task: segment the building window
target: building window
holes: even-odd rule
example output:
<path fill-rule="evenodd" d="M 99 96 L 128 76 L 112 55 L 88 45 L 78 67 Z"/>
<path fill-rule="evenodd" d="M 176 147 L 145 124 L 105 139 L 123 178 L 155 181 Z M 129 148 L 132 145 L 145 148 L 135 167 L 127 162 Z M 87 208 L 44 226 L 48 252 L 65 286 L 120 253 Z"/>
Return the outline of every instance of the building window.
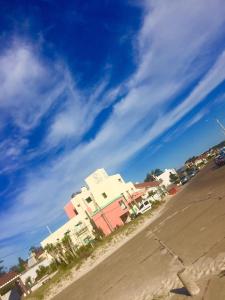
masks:
<path fill-rule="evenodd" d="M 77 214 L 78 216 L 78 212 L 75 207 L 73 210 L 76 216 Z"/>
<path fill-rule="evenodd" d="M 119 204 L 122 209 L 126 209 L 127 208 L 124 202 L 125 201 L 120 200 L 122 201 L 119 201 Z"/>
<path fill-rule="evenodd" d="M 82 224 L 81 220 L 80 222 L 78 222 L 75 226 L 76 229 L 80 229 L 82 225 Z"/>
<path fill-rule="evenodd" d="M 87 197 L 89 198 L 86 198 L 86 202 L 88 203 L 92 202 L 92 201 L 91 197 Z"/>
<path fill-rule="evenodd" d="M 102 195 L 104 198 L 108 198 L 107 197 L 106 193 L 102 193 Z"/>
<path fill-rule="evenodd" d="M 119 177 L 118 181 L 121 183 L 122 183 L 122 181 Z"/>

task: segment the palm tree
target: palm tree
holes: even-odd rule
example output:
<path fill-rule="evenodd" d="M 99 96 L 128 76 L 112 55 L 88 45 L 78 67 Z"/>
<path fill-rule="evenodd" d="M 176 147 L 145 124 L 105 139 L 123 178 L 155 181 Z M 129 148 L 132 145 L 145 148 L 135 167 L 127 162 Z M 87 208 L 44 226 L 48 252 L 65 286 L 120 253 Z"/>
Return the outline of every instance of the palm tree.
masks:
<path fill-rule="evenodd" d="M 75 251 L 73 242 L 72 241 L 70 235 L 70 231 L 67 231 L 64 235 L 63 240 L 62 238 L 62 243 L 63 245 L 70 254 L 71 256 L 76 257 L 77 257 L 76 251 Z"/>
<path fill-rule="evenodd" d="M 61 264 L 62 262 L 62 261 L 59 255 L 58 256 L 58 251 L 56 247 L 56 246 L 51 243 L 52 244 L 47 244 L 44 249 L 49 255 L 50 253 L 50 257 L 51 255 L 57 264 L 58 263 Z"/>
<path fill-rule="evenodd" d="M 62 244 L 59 240 L 56 245 L 57 253 L 57 254 L 61 261 L 62 261 L 66 264 L 70 264 L 69 263 L 66 257 L 65 249 L 64 249 Z"/>
<path fill-rule="evenodd" d="M 56 262 L 60 262 L 57 260 L 57 257 L 55 247 L 53 244 L 47 244 L 44 248 L 44 249 Z"/>

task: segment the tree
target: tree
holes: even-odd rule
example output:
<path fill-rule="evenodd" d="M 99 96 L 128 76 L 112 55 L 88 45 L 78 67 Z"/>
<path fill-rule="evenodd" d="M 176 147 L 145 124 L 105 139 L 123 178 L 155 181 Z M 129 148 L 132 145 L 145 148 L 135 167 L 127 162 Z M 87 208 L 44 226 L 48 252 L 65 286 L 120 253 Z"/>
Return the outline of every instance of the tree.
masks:
<path fill-rule="evenodd" d="M 100 227 L 97 227 L 97 226 L 94 221 L 90 218 L 89 219 L 89 220 L 93 228 L 93 232 L 95 236 L 95 239 L 98 240 L 102 240 L 104 236 L 104 233 Z"/>
<path fill-rule="evenodd" d="M 65 264 L 69 264 L 69 263 L 66 257 L 65 249 L 64 249 L 62 244 L 59 240 L 58 243 L 56 245 L 57 254 L 61 261 L 65 263 Z"/>
<path fill-rule="evenodd" d="M 35 253 L 35 254 L 39 252 L 41 249 L 42 251 L 42 247 L 31 246 L 29 250 L 29 253 Z"/>
<path fill-rule="evenodd" d="M 158 168 L 154 170 L 153 173 L 155 176 L 159 176 L 164 172 L 160 169 Z"/>
<path fill-rule="evenodd" d="M 17 265 L 18 269 L 18 272 L 21 273 L 25 271 L 26 267 L 26 261 L 24 260 L 20 257 L 18 259 L 18 267 Z"/>
<path fill-rule="evenodd" d="M 155 181 L 155 177 L 150 173 L 148 173 L 145 178 L 144 181 L 145 182 Z"/>
<path fill-rule="evenodd" d="M 180 181 L 178 175 L 173 173 L 170 173 L 170 182 L 176 184 L 178 184 Z"/>
<path fill-rule="evenodd" d="M 62 243 L 65 248 L 69 253 L 71 256 L 76 257 L 77 257 L 76 251 L 75 251 L 73 243 L 70 236 L 70 231 L 67 231 L 64 235 L 63 240 L 62 238 Z"/>
<path fill-rule="evenodd" d="M 52 257 L 55 261 L 55 262 L 60 264 L 61 262 L 61 261 L 57 254 L 57 251 L 56 247 L 52 244 L 47 244 L 44 249 L 51 257 L 52 255 Z"/>
<path fill-rule="evenodd" d="M 149 197 L 153 198 L 153 200 L 155 200 L 154 195 L 157 193 L 154 191 L 149 191 L 148 194 Z"/>
<path fill-rule="evenodd" d="M 157 168 L 154 170 L 152 170 L 149 174 L 148 172 L 144 181 L 147 182 L 152 181 L 156 181 L 156 177 L 161 175 L 163 173 L 161 169 Z"/>
<path fill-rule="evenodd" d="M 35 280 L 37 281 L 43 277 L 48 273 L 48 267 L 42 266 L 43 265 L 39 266 L 39 267 L 36 271 L 37 276 Z"/>
<path fill-rule="evenodd" d="M 68 264 L 68 262 L 65 256 L 65 254 L 63 250 L 63 248 L 60 242 L 59 242 L 55 245 L 51 244 L 47 244 L 45 248 L 43 249 L 46 251 L 52 256 L 55 261 L 56 262 L 60 264 L 63 263 Z"/>
<path fill-rule="evenodd" d="M 194 156 L 186 160 L 185 164 L 192 162 L 196 159 L 196 156 Z"/>
<path fill-rule="evenodd" d="M 18 266 L 16 265 L 14 265 L 10 267 L 9 270 L 10 272 L 14 272 L 19 273 Z"/>

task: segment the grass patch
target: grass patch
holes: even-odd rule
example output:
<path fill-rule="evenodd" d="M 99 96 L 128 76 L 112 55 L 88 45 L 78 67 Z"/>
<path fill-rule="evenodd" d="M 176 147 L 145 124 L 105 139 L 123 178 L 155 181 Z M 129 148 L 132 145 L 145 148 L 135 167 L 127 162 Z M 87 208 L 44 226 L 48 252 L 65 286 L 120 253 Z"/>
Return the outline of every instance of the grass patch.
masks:
<path fill-rule="evenodd" d="M 46 283 L 40 287 L 35 291 L 31 294 L 25 298 L 22 299 L 37 300 L 43 300 L 46 295 L 48 295 L 50 288 L 54 286 L 59 284 L 62 278 L 64 278 L 66 277 L 64 276 L 68 274 L 66 270 L 60 269 L 58 272 L 55 276 L 51 278 L 49 282 Z"/>

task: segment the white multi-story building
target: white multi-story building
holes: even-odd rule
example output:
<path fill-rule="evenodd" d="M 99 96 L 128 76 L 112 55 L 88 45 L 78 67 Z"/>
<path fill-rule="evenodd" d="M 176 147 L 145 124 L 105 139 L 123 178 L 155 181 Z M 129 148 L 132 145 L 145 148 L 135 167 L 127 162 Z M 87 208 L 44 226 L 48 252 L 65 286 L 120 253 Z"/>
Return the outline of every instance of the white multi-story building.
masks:
<path fill-rule="evenodd" d="M 88 176 L 85 180 L 86 187 L 81 188 L 81 191 L 73 195 L 70 201 L 64 208 L 69 218 L 72 218 L 79 213 L 79 207 L 86 211 L 97 227 L 102 229 L 105 234 L 108 234 L 115 228 L 122 225 L 129 220 L 130 214 L 134 213 L 134 207 L 133 198 L 136 193 L 137 197 L 137 190 L 133 184 L 134 183 L 124 181 L 120 174 L 110 175 L 103 169 L 98 169 Z M 106 227 L 110 227 L 110 231 L 107 231 Z M 99 212 L 100 215 L 96 216 Z"/>
<path fill-rule="evenodd" d="M 87 186 L 87 190 L 91 193 L 95 203 L 88 203 L 92 210 L 96 208 L 95 205 L 102 207 L 107 203 L 111 202 L 116 199 L 122 195 L 126 197 L 130 197 L 136 190 L 135 186 L 130 182 L 126 183 L 123 179 L 120 174 L 113 175 L 109 176 L 104 169 L 98 169 L 93 173 L 86 178 L 85 181 Z M 73 203 L 75 204 L 76 199 Z"/>
<path fill-rule="evenodd" d="M 87 177 L 85 180 L 85 186 L 78 192 L 73 194 L 70 200 L 64 208 L 67 215 L 70 220 L 54 232 L 41 242 L 42 247 L 44 247 L 48 244 L 52 243 L 55 244 L 63 238 L 66 232 L 70 232 L 71 238 L 74 244 L 79 245 L 85 244 L 94 238 L 93 228 L 93 224 L 102 230 L 106 234 L 111 233 L 116 227 L 121 226 L 128 221 L 132 212 L 134 203 L 133 202 L 137 200 L 138 193 L 134 185 L 130 182 L 126 183 L 119 174 L 113 175 L 112 176 L 108 175 L 104 169 L 98 169 Z"/>
<path fill-rule="evenodd" d="M 41 246 L 44 248 L 47 244 L 55 244 L 63 239 L 66 233 L 70 233 L 69 234 L 74 245 L 78 247 L 87 244 L 89 241 L 94 239 L 93 227 L 92 226 L 89 218 L 85 212 L 81 212 L 83 213 L 78 214 L 72 218 L 67 222 L 55 231 L 53 232 L 41 242 Z M 81 210 L 83 209 L 79 209 L 79 213 Z"/>

